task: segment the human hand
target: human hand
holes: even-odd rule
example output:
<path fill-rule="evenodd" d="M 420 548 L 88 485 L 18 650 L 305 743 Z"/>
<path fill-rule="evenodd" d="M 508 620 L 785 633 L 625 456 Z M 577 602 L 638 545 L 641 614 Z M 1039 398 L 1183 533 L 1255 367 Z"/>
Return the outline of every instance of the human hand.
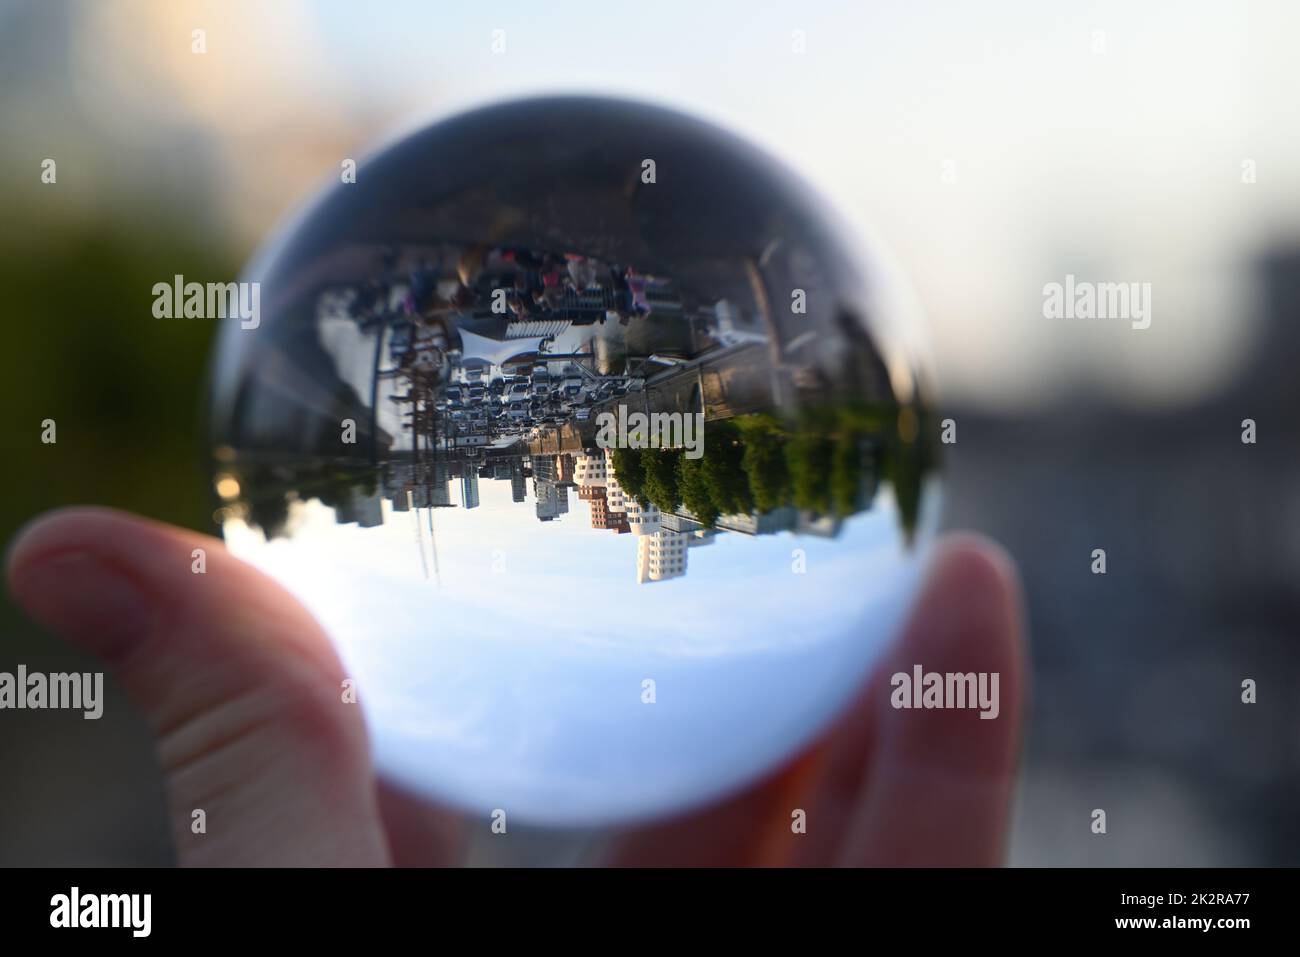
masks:
<path fill-rule="evenodd" d="M 11 594 L 34 620 L 101 658 L 154 729 L 168 792 L 172 833 L 180 864 L 203 866 L 363 866 L 452 864 L 461 860 L 471 822 L 453 811 L 435 808 L 376 780 L 361 713 L 341 700 L 343 667 L 319 625 L 288 592 L 207 536 L 105 509 L 77 508 L 44 515 L 21 533 L 10 550 L 8 572 Z M 1019 745 L 1024 657 L 1018 580 L 1009 559 L 995 546 L 972 535 L 942 539 L 910 623 L 845 714 L 802 755 L 738 796 L 677 818 L 619 830 L 608 836 L 606 864 L 995 865 L 1001 860 Z M 889 705 L 890 676 L 916 664 L 928 671 L 1000 674 L 1000 714 L 992 721 L 971 710 L 895 710 Z M 190 572 L 194 548 L 206 551 L 206 575 Z M 210 830 L 194 835 L 190 815 L 202 807 Z M 792 810 L 806 812 L 807 833 L 792 832 Z"/>

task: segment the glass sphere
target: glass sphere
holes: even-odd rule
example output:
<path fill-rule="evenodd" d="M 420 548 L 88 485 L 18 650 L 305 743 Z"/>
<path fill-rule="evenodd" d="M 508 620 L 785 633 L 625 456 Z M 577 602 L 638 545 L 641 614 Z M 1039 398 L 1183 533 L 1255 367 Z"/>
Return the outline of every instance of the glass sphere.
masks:
<path fill-rule="evenodd" d="M 847 704 L 898 630 L 914 596 L 937 511 L 936 444 L 924 363 L 887 271 L 783 165 L 715 126 L 660 108 L 600 98 L 546 98 L 483 108 L 430 126 L 351 168 L 257 256 L 242 279 L 256 307 L 226 321 L 214 359 L 210 411 L 216 515 L 230 549 L 288 587 L 325 626 L 357 688 L 381 773 L 425 796 L 476 813 L 558 826 L 603 824 L 669 813 L 738 789 L 806 746 Z"/>

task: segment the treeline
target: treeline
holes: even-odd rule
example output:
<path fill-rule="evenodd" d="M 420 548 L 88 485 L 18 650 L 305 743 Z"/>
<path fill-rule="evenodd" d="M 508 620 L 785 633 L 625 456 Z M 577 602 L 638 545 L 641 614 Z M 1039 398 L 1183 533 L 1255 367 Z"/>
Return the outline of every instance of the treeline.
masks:
<path fill-rule="evenodd" d="M 849 404 L 808 410 L 791 423 L 765 413 L 707 422 L 702 457 L 689 460 L 682 449 L 617 449 L 612 452 L 613 468 L 621 487 L 643 505 L 652 504 L 669 513 L 685 506 L 705 527 L 713 527 L 721 514 L 765 514 L 788 504 L 818 516 L 833 515 L 845 517 L 871 506 L 863 497 L 864 481 L 872 478 L 892 481 L 909 532 L 918 502 L 922 450 L 912 434 L 904 441 L 900 434 L 898 409 Z"/>

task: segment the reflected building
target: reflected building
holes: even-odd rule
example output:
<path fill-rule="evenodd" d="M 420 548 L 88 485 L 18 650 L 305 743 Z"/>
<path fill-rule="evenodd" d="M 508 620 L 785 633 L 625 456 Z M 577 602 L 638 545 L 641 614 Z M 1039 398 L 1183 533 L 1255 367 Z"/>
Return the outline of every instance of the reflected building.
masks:
<path fill-rule="evenodd" d="M 462 472 L 461 481 L 461 494 L 462 506 L 466 509 L 472 509 L 478 507 L 480 503 L 479 490 L 479 479 L 477 471 L 471 468 L 467 468 Z"/>
<path fill-rule="evenodd" d="M 428 464 L 425 474 L 425 487 L 427 491 L 428 507 L 452 507 L 453 503 L 450 489 L 450 474 L 446 463 L 441 461 L 435 461 Z M 477 483 L 474 490 L 477 496 Z"/>
<path fill-rule="evenodd" d="M 568 512 L 569 508 L 567 487 L 559 485 L 552 481 L 543 479 L 534 481 L 534 493 L 536 498 L 535 513 L 539 521 L 551 521 Z"/>
<path fill-rule="evenodd" d="M 534 479 L 548 482 L 557 485 L 573 486 L 573 457 L 569 455 L 541 455 L 533 457 L 533 469 Z"/>
<path fill-rule="evenodd" d="M 684 514 L 680 512 L 661 514 L 660 520 L 662 528 L 669 531 L 686 533 L 705 530 L 703 524 L 688 514 Z"/>
<path fill-rule="evenodd" d="M 689 533 L 661 530 L 642 535 L 637 539 L 636 581 L 641 584 L 681 577 L 686 575 Z"/>
<path fill-rule="evenodd" d="M 555 456 L 555 481 L 557 486 L 576 487 L 577 483 L 575 479 L 575 455 L 568 453 Z"/>
<path fill-rule="evenodd" d="M 356 524 L 363 528 L 375 527 L 383 524 L 382 496 L 379 491 L 365 495 L 360 487 L 352 487 L 344 499 L 335 506 L 336 522 L 340 524 Z"/>
<path fill-rule="evenodd" d="M 606 456 L 602 454 L 593 454 L 584 452 L 574 456 L 574 482 L 579 488 L 602 487 L 606 486 L 608 466 Z"/>
<path fill-rule="evenodd" d="M 605 466 L 605 483 L 607 506 L 610 511 L 626 512 L 626 498 L 621 485 L 618 480 L 612 459 L 612 450 L 607 448 L 604 452 Z"/>
<path fill-rule="evenodd" d="M 625 498 L 625 511 L 628 523 L 633 534 L 640 536 L 654 534 L 660 530 L 660 509 L 653 504 L 643 506 L 633 498 Z"/>
<path fill-rule="evenodd" d="M 823 515 L 819 516 L 805 511 L 800 513 L 794 529 L 797 534 L 828 538 L 835 538 L 839 534 L 843 524 L 843 518 L 836 515 Z"/>
<path fill-rule="evenodd" d="M 764 535 L 794 530 L 799 523 L 799 511 L 789 506 L 783 506 L 764 514 L 737 514 L 720 516 L 715 524 L 718 529 L 748 535 Z"/>
<path fill-rule="evenodd" d="M 240 487 L 266 490 L 271 505 L 253 519 L 272 535 L 283 534 L 290 502 L 317 497 L 335 509 L 338 524 L 382 525 L 386 498 L 396 513 L 437 508 L 480 509 L 480 481 L 510 482 L 510 505 L 524 505 L 531 476 L 537 520 L 551 523 L 570 511 L 569 488 L 589 507 L 591 528 L 635 537 L 639 583 L 685 576 L 687 549 L 713 543 L 718 534 L 838 536 L 848 516 L 871 509 L 883 480 L 892 484 L 906 533 L 915 515 L 920 473 L 930 466 L 914 412 L 903 430 L 884 361 L 858 315 L 838 307 L 811 337 L 804 321 L 793 327 L 781 316 L 765 316 L 747 273 L 724 282 L 708 264 L 695 264 L 697 281 L 716 290 L 706 298 L 655 272 L 561 251 L 434 244 L 417 250 L 379 252 L 373 262 L 349 252 L 350 266 L 373 276 L 324 289 L 308 326 L 285 325 L 281 347 L 302 352 L 295 372 L 317 378 L 313 390 L 297 383 L 304 397 L 332 416 L 343 403 L 370 439 L 363 449 L 299 458 L 300 481 L 238 475 Z M 630 470 L 627 487 L 618 479 L 612 448 L 595 449 L 599 416 L 625 405 L 653 414 L 702 408 L 708 434 L 707 463 L 679 459 L 672 472 L 682 499 L 667 512 L 647 500 L 651 490 L 662 505 L 674 482 L 650 471 L 649 450 L 626 448 L 617 460 Z M 372 366 L 372 382 L 340 383 L 357 335 Z M 793 260 L 779 256 L 766 266 L 777 286 L 795 273 Z M 368 469 L 379 478 L 362 483 L 345 494 L 337 475 Z M 261 377 L 280 375 L 276 351 L 253 368 Z M 506 290 L 507 314 L 492 306 L 497 290 Z M 247 444 L 265 459 L 254 434 Z M 489 511 L 505 498 L 489 496 Z"/>
<path fill-rule="evenodd" d="M 512 463 L 510 475 L 512 502 L 517 503 L 524 503 L 526 496 L 526 483 L 522 458 L 518 458 Z"/>
<path fill-rule="evenodd" d="M 591 528 L 599 530 L 612 530 L 619 534 L 631 532 L 625 511 L 611 511 L 608 507 L 605 490 L 598 487 L 579 491 L 579 497 L 588 500 L 590 510 Z"/>
<path fill-rule="evenodd" d="M 392 503 L 393 512 L 406 512 L 410 510 L 413 497 L 414 486 L 408 485 L 404 485 L 396 488 L 391 495 L 390 499 Z"/>
<path fill-rule="evenodd" d="M 383 498 L 390 500 L 394 512 L 404 512 L 412 508 L 449 507 L 453 506 L 449 486 L 450 476 L 447 463 L 439 461 L 419 462 L 412 458 L 403 458 L 389 463 L 381 477 Z"/>

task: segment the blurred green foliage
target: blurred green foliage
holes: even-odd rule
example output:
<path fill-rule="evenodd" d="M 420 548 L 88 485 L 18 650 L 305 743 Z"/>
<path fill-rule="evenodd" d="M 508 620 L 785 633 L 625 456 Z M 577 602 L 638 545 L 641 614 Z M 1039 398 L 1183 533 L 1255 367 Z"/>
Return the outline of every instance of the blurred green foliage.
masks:
<path fill-rule="evenodd" d="M 187 206 L 149 209 L 117 202 L 121 215 L 70 208 L 64 196 L 52 188 L 6 190 L 0 221 L 0 314 L 4 332 L 0 363 L 3 403 L 0 431 L 4 494 L 0 498 L 0 535 L 7 545 L 23 524 L 44 510 L 95 502 L 213 533 L 202 408 L 209 351 L 216 329 L 215 321 L 154 318 L 152 286 L 179 273 L 200 281 L 233 279 L 244 256 L 223 238 L 201 232 Z M 163 865 L 171 862 L 162 784 L 146 726 L 124 704 L 110 674 L 106 715 L 91 732 L 75 714 L 26 713 L 0 722 L 0 746 L 23 770 L 0 791 L 0 820 L 21 821 L 21 833 L 0 827 L 0 864 L 101 863 Z M 19 612 L 5 589 L 0 604 L 0 671 L 22 663 L 37 671 L 85 670 L 95 666 L 87 655 L 42 633 Z M 42 444 L 42 420 L 55 419 L 57 442 Z M 94 800 L 87 800 L 86 781 L 95 781 Z"/>
<path fill-rule="evenodd" d="M 173 210 L 157 210 L 130 219 L 43 217 L 38 194 L 7 211 L 0 229 L 0 287 L 3 291 L 5 340 L 0 353 L 0 379 L 4 384 L 3 446 L 6 469 L 5 494 L 0 502 L 0 532 L 7 542 L 25 521 L 46 509 L 77 503 L 101 503 L 206 531 L 213 530 L 200 418 L 208 352 L 217 326 L 213 320 L 154 318 L 152 286 L 178 273 L 201 281 L 234 279 L 240 259 L 220 242 L 206 241 Z M 41 422 L 56 420 L 57 442 L 43 445 Z"/>

